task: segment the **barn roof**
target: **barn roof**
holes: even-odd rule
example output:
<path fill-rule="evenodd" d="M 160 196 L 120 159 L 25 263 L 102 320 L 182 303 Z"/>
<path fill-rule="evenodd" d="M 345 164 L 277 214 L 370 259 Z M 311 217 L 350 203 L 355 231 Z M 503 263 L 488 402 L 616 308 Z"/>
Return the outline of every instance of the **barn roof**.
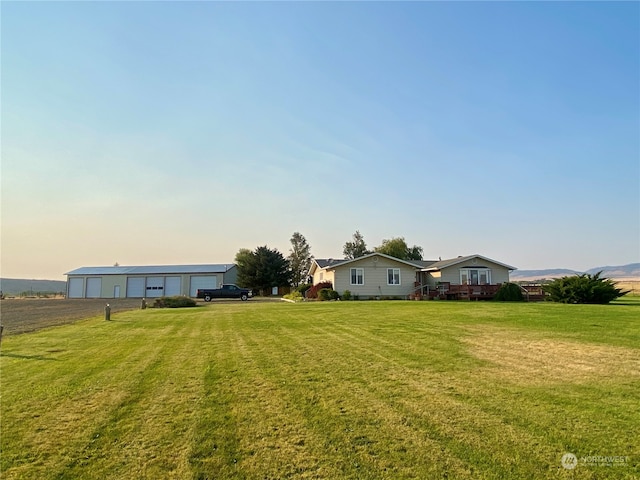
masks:
<path fill-rule="evenodd" d="M 89 275 L 155 275 L 178 274 L 201 274 L 224 273 L 236 265 L 232 264 L 204 264 L 200 265 L 172 265 L 140 266 L 109 266 L 87 267 L 81 267 L 64 274 L 69 276 L 80 275 L 84 276 Z"/>

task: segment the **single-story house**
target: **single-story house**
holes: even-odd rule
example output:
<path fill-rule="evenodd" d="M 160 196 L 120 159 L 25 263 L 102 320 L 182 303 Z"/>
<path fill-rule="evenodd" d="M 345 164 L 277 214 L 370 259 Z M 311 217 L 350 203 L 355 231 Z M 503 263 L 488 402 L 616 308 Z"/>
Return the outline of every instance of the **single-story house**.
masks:
<path fill-rule="evenodd" d="M 180 295 L 195 297 L 198 288 L 217 288 L 224 283 L 235 283 L 237 279 L 237 268 L 235 264 L 208 264 L 204 265 L 181 265 L 135 266 L 83 267 L 67 272 L 67 298 L 149 298 Z"/>
<path fill-rule="evenodd" d="M 326 281 L 331 282 L 334 290 L 342 295 L 346 289 L 360 298 L 375 298 L 390 297 L 413 298 L 435 297 L 446 298 L 491 298 L 501 284 L 509 281 L 509 273 L 517 268 L 477 254 L 442 260 L 403 260 L 379 253 L 372 253 L 353 259 L 314 259 L 309 274 L 314 285 Z"/>

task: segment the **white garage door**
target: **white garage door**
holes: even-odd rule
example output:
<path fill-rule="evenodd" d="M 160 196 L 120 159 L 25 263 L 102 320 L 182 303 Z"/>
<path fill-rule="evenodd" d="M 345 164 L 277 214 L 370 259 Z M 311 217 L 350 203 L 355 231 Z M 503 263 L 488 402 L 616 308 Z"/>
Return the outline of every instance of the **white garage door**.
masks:
<path fill-rule="evenodd" d="M 146 277 L 146 297 L 152 298 L 155 297 L 159 297 L 164 296 L 164 277 Z"/>
<path fill-rule="evenodd" d="M 129 298 L 141 298 L 145 296 L 145 281 L 144 277 L 127 277 L 127 292 L 126 296 Z"/>
<path fill-rule="evenodd" d="M 84 286 L 83 278 L 69 278 L 69 283 L 68 298 L 83 298 L 83 294 Z"/>
<path fill-rule="evenodd" d="M 177 296 L 181 294 L 181 277 L 165 277 L 165 296 Z"/>
<path fill-rule="evenodd" d="M 92 277 L 88 278 L 87 277 L 86 296 L 88 298 L 101 298 L 101 292 L 102 278 L 98 277 Z"/>
<path fill-rule="evenodd" d="M 217 276 L 191 276 L 190 291 L 190 297 L 196 297 L 198 289 L 213 289 L 217 288 Z"/>

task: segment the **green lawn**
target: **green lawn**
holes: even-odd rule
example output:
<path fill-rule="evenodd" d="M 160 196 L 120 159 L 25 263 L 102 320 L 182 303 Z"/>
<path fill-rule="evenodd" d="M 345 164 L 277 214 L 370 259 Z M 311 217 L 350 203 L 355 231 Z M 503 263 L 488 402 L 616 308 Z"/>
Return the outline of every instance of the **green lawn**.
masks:
<path fill-rule="evenodd" d="M 640 303 L 599 306 L 457 302 L 401 302 L 257 303 L 213 303 L 193 309 L 141 310 L 117 314 L 110 323 L 98 318 L 28 334 L 3 338 L 1 349 L 1 471 L 3 479 L 224 479 L 320 478 L 324 479 L 431 478 L 469 479 L 568 478 L 573 479 L 640 478 Z M 566 452 L 576 455 L 579 464 L 572 470 L 562 468 L 561 459 Z"/>

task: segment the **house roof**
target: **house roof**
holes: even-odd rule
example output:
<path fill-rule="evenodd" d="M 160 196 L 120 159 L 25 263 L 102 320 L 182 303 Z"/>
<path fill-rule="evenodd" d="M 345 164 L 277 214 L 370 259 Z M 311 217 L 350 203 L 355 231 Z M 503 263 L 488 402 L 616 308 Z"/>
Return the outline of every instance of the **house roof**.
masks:
<path fill-rule="evenodd" d="M 412 260 L 404 260 L 391 256 L 377 252 L 374 252 L 369 254 L 352 259 L 314 259 L 314 262 L 318 269 L 331 269 L 343 265 L 369 258 L 375 256 L 379 256 L 412 266 L 416 268 L 423 268 L 430 265 L 436 261 Z M 313 263 L 310 271 L 314 271 L 314 267 Z"/>
<path fill-rule="evenodd" d="M 224 273 L 233 267 L 235 264 L 203 264 L 201 265 L 170 265 L 148 266 L 109 266 L 87 267 L 81 267 L 64 274 L 67 275 L 121 275 L 125 274 L 134 275 L 144 275 L 185 274 L 199 274 Z"/>
<path fill-rule="evenodd" d="M 317 266 L 321 268 L 325 268 L 330 266 L 334 266 L 351 261 L 348 259 L 335 259 L 332 258 L 328 259 L 314 259 Z"/>
<path fill-rule="evenodd" d="M 434 262 L 422 269 L 424 271 L 436 271 L 452 266 L 467 262 L 474 259 L 480 259 L 484 261 L 493 263 L 504 267 L 510 270 L 516 270 L 516 267 L 514 267 L 478 254 L 473 254 L 475 255 L 461 256 L 455 258 L 442 260 Z"/>

